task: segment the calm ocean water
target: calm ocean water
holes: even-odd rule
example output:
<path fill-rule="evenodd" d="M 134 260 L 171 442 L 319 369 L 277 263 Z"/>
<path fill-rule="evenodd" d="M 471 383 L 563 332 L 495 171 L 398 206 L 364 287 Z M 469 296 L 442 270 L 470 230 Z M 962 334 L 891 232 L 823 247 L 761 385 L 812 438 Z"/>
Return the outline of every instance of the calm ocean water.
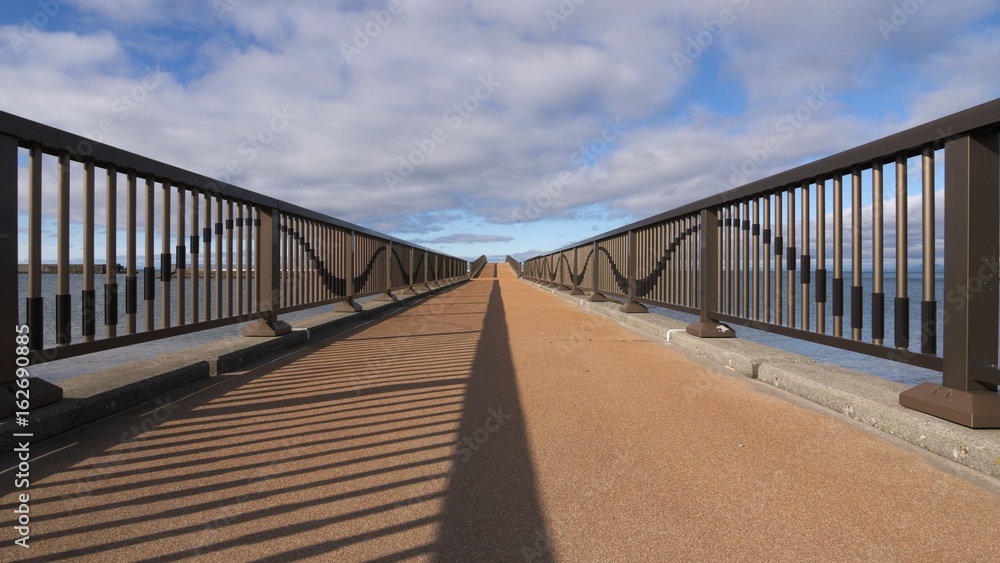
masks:
<path fill-rule="evenodd" d="M 32 374 L 52 382 L 110 367 L 139 358 L 144 359 L 180 350 L 209 341 L 237 336 L 244 325 L 239 323 L 234 325 L 93 354 L 62 361 L 55 361 L 31 367 Z M 940 382 L 941 373 L 893 362 L 744 327 L 735 327 L 739 337 L 811 357 L 820 362 L 838 365 L 909 385 L 925 382 Z M 909 279 L 911 340 L 914 349 L 919 346 L 920 305 L 922 286 L 919 277 Z M 895 280 L 892 273 L 886 273 L 884 281 L 886 297 L 886 343 L 893 343 Z M 74 342 L 80 341 L 81 325 L 79 306 L 83 275 L 71 275 L 70 280 L 74 307 Z M 103 285 L 105 276 L 99 275 L 94 277 L 97 290 L 97 332 L 99 337 L 104 334 Z M 48 346 L 54 344 L 54 299 L 48 297 L 45 301 L 45 339 Z M 867 317 L 870 313 L 872 275 L 864 274 L 866 326 L 863 330 L 863 341 L 871 342 L 871 324 Z M 330 307 L 326 306 L 281 316 L 286 320 L 300 319 L 329 311 Z M 24 306 L 27 289 L 27 274 L 20 274 L 19 319 L 25 319 Z M 693 316 L 653 307 L 652 312 L 687 322 L 694 320 Z M 56 288 L 56 275 L 43 275 L 43 295 L 54 295 Z M 119 276 L 119 319 L 124 322 L 124 276 Z M 943 280 L 937 279 L 939 327 L 942 322 L 941 304 L 945 294 Z M 139 302 L 138 327 L 144 327 L 144 306 Z M 850 288 L 845 289 L 845 310 L 850 313 Z M 815 294 L 810 302 L 812 322 L 815 329 Z M 832 317 L 832 299 L 828 299 L 828 333 Z M 176 280 L 172 288 L 172 303 L 177 305 Z M 801 309 L 801 302 L 796 303 L 796 325 Z M 189 305 L 192 280 L 188 280 L 187 289 Z M 845 317 L 845 332 L 849 334 L 850 320 Z M 143 285 L 140 277 L 138 293 L 143 296 Z M 160 311 L 157 307 L 155 323 L 158 327 Z M 800 297 L 796 286 L 795 299 Z M 939 352 L 941 344 L 939 328 Z M 157 282 L 158 299 L 160 289 Z"/>
<path fill-rule="evenodd" d="M 53 382 L 111 367 L 139 359 L 147 359 L 199 345 L 212 341 L 238 336 L 246 323 L 237 323 L 233 325 L 158 340 L 150 342 L 33 366 L 29 368 L 32 375 Z M 45 331 L 43 336 L 47 348 L 55 343 L 54 319 L 55 315 L 54 295 L 57 287 L 57 275 L 42 275 L 42 294 L 46 297 L 44 304 Z M 82 320 L 79 307 L 83 281 L 83 275 L 70 275 L 70 291 L 73 301 L 73 342 L 81 342 Z M 105 334 L 103 292 L 105 275 L 95 275 L 94 285 L 97 294 L 96 313 L 96 331 L 99 339 Z M 18 318 L 24 323 L 25 317 L 25 302 L 27 295 L 27 274 L 19 274 Z M 325 306 L 282 315 L 281 319 L 288 321 L 309 317 L 330 311 L 333 306 Z M 124 333 L 125 307 L 124 275 L 119 275 L 119 334 Z M 139 275 L 138 284 L 139 304 L 137 314 L 137 326 L 141 331 L 145 325 L 145 309 L 142 299 L 144 292 L 143 278 Z M 155 326 L 160 327 L 160 283 L 156 282 L 157 303 L 154 315 Z M 172 282 L 171 295 L 172 305 L 177 306 L 177 279 Z M 188 279 L 186 284 L 187 302 L 190 308 L 192 284 L 193 279 Z M 200 295 L 202 308 L 205 296 Z M 225 296 L 227 289 L 224 282 L 223 292 Z M 189 323 L 191 319 L 190 312 L 187 317 Z"/>

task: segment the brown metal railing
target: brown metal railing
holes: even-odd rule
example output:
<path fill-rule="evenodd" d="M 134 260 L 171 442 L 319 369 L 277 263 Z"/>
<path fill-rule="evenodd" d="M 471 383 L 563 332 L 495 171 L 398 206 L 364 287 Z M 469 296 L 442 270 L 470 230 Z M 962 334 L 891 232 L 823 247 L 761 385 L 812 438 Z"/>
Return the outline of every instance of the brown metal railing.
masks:
<path fill-rule="evenodd" d="M 478 276 L 483 269 L 488 263 L 488 259 L 483 255 L 475 260 L 470 265 L 469 271 L 470 277 L 474 278 Z"/>
<path fill-rule="evenodd" d="M 246 334 L 273 334 L 285 330 L 277 315 L 324 304 L 342 303 L 355 310 L 354 299 L 465 279 L 468 262 L 303 208 L 0 111 L 0 184 L 6 195 L 0 240 L 0 291 L 6 304 L 0 311 L 8 326 L 23 323 L 18 317 L 18 252 L 26 248 L 27 280 L 24 323 L 30 328 L 31 363 L 35 364 L 249 320 L 258 320 Z M 82 244 L 82 288 L 78 294 L 71 286 L 71 245 Z M 17 233 L 20 169 L 26 169 L 27 230 Z M 102 289 L 95 287 L 95 248 L 103 241 L 107 266 Z M 53 289 L 43 283 L 43 263 L 55 260 L 57 272 Z M 14 365 L 13 347 L 5 346 L 0 354 Z M 15 375 L 9 370 L 0 375 L 0 385 L 12 382 Z M 122 248 L 126 252 L 121 272 L 116 268 Z M 103 201 L 103 225 L 95 209 Z M 54 246 L 46 233 L 56 230 Z"/>
<path fill-rule="evenodd" d="M 506 258 L 506 262 L 513 270 L 519 277 L 523 277 L 523 273 L 521 263 L 512 257 L 508 255 Z"/>
<path fill-rule="evenodd" d="M 998 348 L 1000 225 L 1000 158 L 998 154 L 1000 104 L 997 100 L 726 192 L 525 261 L 524 277 L 549 285 L 591 294 L 593 301 L 612 295 L 624 298 L 628 312 L 643 312 L 648 304 L 700 315 L 688 331 L 703 337 L 734 335 L 724 323 L 741 325 L 943 372 L 943 385 L 924 384 L 902 393 L 900 403 L 971 427 L 1000 427 Z M 917 178 L 922 190 L 910 197 L 908 179 Z M 936 191 L 943 167 L 944 194 Z M 936 199 L 943 194 L 943 210 Z"/>

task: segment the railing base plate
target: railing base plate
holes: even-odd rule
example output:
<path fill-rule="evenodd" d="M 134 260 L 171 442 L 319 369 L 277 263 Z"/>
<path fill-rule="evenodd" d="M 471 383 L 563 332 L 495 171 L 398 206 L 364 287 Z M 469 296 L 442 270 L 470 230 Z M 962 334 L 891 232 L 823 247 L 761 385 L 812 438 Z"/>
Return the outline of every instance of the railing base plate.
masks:
<path fill-rule="evenodd" d="M 608 298 L 601 294 L 596 292 L 595 292 L 588 297 L 587 301 L 592 302 L 607 302 Z"/>
<path fill-rule="evenodd" d="M 648 313 L 648 309 L 643 305 L 637 302 L 629 301 L 621 307 L 621 311 L 625 313 Z"/>
<path fill-rule="evenodd" d="M 899 404 L 905 407 L 972 428 L 1000 428 L 1000 394 L 985 392 L 976 393 L 954 389 L 931 383 L 923 383 L 901 393 L 899 397 Z"/>
<path fill-rule="evenodd" d="M 30 394 L 30 408 L 33 410 L 45 405 L 60 401 L 63 397 L 63 390 L 53 383 L 34 377 L 28 377 Z M 19 410 L 27 411 L 29 409 L 17 409 L 17 400 L 24 398 L 15 396 L 20 387 L 13 382 L 0 387 L 0 419 L 12 416 Z"/>
<path fill-rule="evenodd" d="M 726 324 L 710 322 L 699 322 L 701 321 L 690 324 L 686 328 L 686 332 L 700 338 L 735 338 L 737 333 Z"/>
<path fill-rule="evenodd" d="M 577 288 L 575 288 L 570 291 L 570 295 L 578 296 L 581 295 L 585 295 L 585 292 Z"/>
<path fill-rule="evenodd" d="M 244 327 L 242 331 L 242 336 L 249 337 L 271 337 L 284 335 L 291 331 L 291 326 L 287 323 L 281 320 L 270 321 L 258 320 Z"/>
<path fill-rule="evenodd" d="M 350 300 L 343 301 L 337 304 L 334 308 L 334 312 L 345 313 L 354 313 L 362 311 L 363 307 L 355 302 L 353 299 L 348 299 Z"/>
<path fill-rule="evenodd" d="M 377 302 L 393 302 L 398 301 L 398 298 L 390 292 L 387 292 L 371 300 Z"/>

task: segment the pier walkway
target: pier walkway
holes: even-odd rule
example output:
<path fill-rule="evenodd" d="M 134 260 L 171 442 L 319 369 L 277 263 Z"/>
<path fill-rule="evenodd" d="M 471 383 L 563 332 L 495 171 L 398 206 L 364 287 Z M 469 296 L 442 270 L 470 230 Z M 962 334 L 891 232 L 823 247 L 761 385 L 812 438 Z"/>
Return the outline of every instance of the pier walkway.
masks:
<path fill-rule="evenodd" d="M 192 558 L 208 561 L 400 561 L 929 560 L 988 561 L 1000 554 L 1000 534 L 983 532 L 1000 520 L 1000 495 L 987 479 L 979 482 L 921 452 L 745 378 L 710 367 L 602 317 L 589 314 L 518 279 L 506 264 L 489 264 L 476 279 L 247 370 L 183 388 L 150 408 L 134 409 L 32 447 L 30 550 L 13 547 L 13 529 L 4 530 L 1 560 L 170 561 Z M 9 472 L 2 477 L 3 506 L 16 506 Z M 6 454 L 2 468 L 14 466 L 13 456 Z"/>

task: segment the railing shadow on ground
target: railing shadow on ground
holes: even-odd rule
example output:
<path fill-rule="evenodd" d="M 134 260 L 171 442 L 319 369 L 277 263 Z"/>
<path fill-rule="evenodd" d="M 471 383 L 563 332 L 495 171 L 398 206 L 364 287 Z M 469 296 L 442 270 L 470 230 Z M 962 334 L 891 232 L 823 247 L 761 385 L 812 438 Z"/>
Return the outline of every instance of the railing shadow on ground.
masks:
<path fill-rule="evenodd" d="M 237 555 L 276 561 L 335 552 L 346 559 L 395 560 L 421 555 L 454 562 L 479 558 L 520 559 L 523 546 L 547 543 L 510 352 L 499 282 L 484 279 L 374 322 L 362 330 L 346 332 L 240 375 L 224 377 L 190 395 L 146 413 L 130 412 L 66 438 L 68 444 L 49 457 L 32 479 L 47 495 L 32 500 L 40 537 L 31 561 L 99 555 L 154 560 Z"/>

